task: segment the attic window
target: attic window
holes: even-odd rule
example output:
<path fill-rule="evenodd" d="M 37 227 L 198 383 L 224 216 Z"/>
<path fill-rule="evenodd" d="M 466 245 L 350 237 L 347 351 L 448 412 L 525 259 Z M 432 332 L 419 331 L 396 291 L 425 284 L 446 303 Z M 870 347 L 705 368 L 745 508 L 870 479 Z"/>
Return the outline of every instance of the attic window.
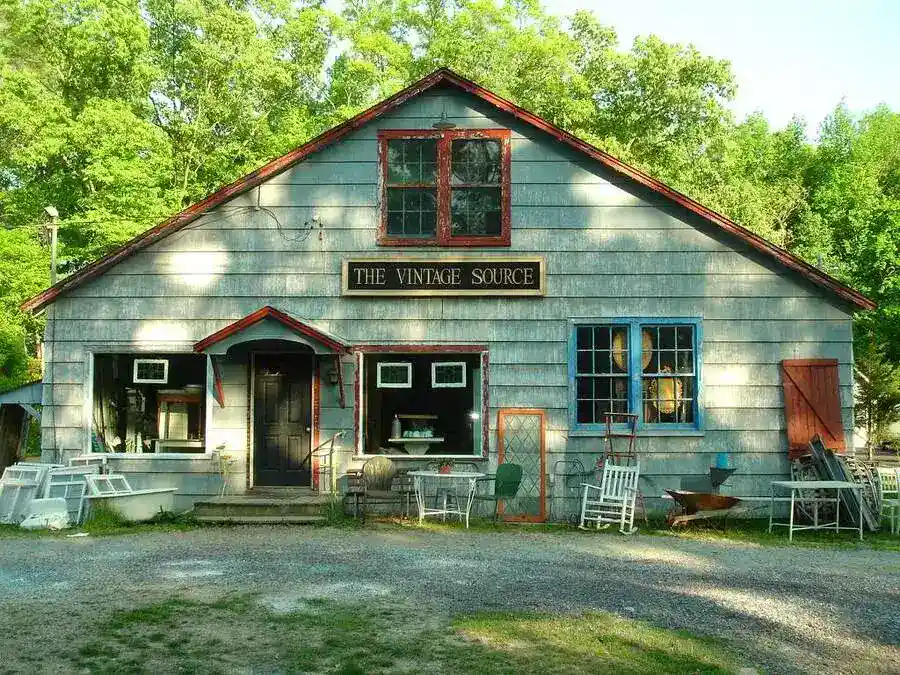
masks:
<path fill-rule="evenodd" d="M 135 359 L 133 366 L 133 383 L 164 384 L 168 382 L 168 360 L 164 359 Z"/>
<path fill-rule="evenodd" d="M 509 130 L 455 129 L 442 131 L 429 130 L 415 131 L 382 130 L 379 135 L 382 170 L 382 220 L 379 241 L 382 245 L 416 246 L 508 246 L 510 242 L 509 173 Z"/>

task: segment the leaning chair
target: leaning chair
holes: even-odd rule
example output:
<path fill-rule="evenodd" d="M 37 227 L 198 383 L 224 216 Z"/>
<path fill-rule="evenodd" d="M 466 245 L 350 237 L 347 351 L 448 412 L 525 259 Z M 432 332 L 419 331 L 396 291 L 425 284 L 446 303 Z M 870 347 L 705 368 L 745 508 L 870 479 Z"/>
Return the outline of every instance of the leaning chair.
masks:
<path fill-rule="evenodd" d="M 523 470 L 521 465 L 510 463 L 500 463 L 494 475 L 478 478 L 476 482 L 493 482 L 494 486 L 493 493 L 481 494 L 476 494 L 476 500 L 493 502 L 493 515 L 492 519 L 495 523 L 499 514 L 500 501 L 514 499 L 522 482 Z"/>
<path fill-rule="evenodd" d="M 619 524 L 619 531 L 625 534 L 635 533 L 634 519 L 640 469 L 639 461 L 633 466 L 620 466 L 607 461 L 604 466 L 600 485 L 583 483 L 583 493 L 580 524 L 580 529 L 586 529 L 589 522 L 598 529 L 614 524 Z"/>

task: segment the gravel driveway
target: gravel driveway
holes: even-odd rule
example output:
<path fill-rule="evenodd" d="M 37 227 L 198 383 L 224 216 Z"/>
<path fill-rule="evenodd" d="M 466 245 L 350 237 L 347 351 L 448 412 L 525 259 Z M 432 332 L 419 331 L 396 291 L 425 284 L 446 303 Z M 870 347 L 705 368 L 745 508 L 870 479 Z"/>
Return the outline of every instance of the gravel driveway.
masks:
<path fill-rule="evenodd" d="M 285 609 L 314 596 L 356 601 L 369 596 L 411 603 L 422 612 L 452 613 L 479 610 L 536 610 L 570 612 L 599 608 L 659 625 L 727 638 L 746 656 L 748 661 L 772 672 L 900 672 L 900 553 L 879 551 L 778 547 L 661 537 L 543 532 L 516 529 L 500 532 L 449 530 L 434 531 L 386 526 L 362 529 L 265 527 L 205 528 L 184 532 L 62 539 L 0 539 L 0 616 L 12 618 L 0 633 L 0 654 L 35 646 L 45 639 L 73 640 L 82 621 L 93 621 L 117 608 L 132 608 L 172 597 L 209 598 L 231 593 L 256 593 L 274 609 Z"/>

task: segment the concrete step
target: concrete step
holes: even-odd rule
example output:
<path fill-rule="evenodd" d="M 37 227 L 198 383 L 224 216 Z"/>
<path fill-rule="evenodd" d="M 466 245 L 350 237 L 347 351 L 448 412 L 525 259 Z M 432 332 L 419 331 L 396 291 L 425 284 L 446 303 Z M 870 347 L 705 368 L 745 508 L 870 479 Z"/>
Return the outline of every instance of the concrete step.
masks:
<path fill-rule="evenodd" d="M 223 521 L 246 517 L 251 518 L 295 518 L 322 517 L 330 500 L 328 496 L 316 495 L 308 495 L 289 498 L 279 498 L 248 495 L 236 495 L 234 496 L 216 497 L 199 500 L 194 505 L 194 514 L 198 520 L 202 518 Z"/>
<path fill-rule="evenodd" d="M 317 524 L 325 521 L 325 516 L 283 515 L 230 515 L 226 516 L 212 515 L 198 515 L 194 517 L 198 522 L 217 523 L 254 524 Z"/>

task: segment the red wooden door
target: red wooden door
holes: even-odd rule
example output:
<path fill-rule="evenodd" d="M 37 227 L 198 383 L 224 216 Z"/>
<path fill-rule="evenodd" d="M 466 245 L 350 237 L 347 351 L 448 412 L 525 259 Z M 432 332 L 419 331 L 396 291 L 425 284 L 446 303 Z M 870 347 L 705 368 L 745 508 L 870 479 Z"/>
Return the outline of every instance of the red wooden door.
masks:
<path fill-rule="evenodd" d="M 846 449 L 844 430 L 842 423 L 838 368 L 838 361 L 834 359 L 801 359 L 781 361 L 784 392 L 786 427 L 790 459 L 808 453 L 808 443 L 818 433 L 829 449 L 842 451 Z"/>

